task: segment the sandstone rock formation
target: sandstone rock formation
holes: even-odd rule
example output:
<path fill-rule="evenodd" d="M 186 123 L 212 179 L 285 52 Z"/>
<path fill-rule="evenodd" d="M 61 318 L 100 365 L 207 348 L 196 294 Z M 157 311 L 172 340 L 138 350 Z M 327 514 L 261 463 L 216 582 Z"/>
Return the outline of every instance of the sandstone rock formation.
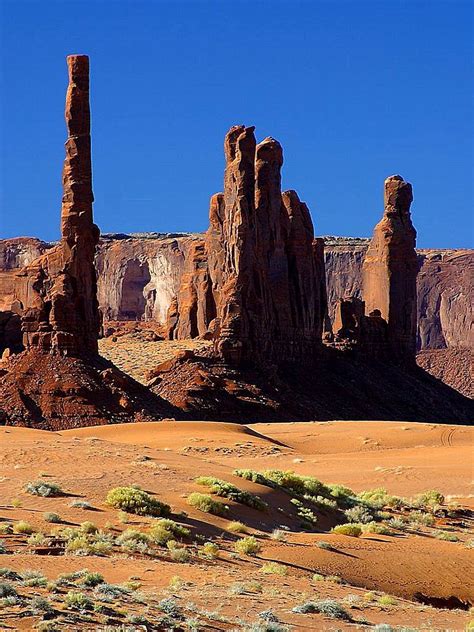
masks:
<path fill-rule="evenodd" d="M 89 95 L 89 62 L 87 56 L 68 56 L 69 82 L 66 100 L 66 120 L 68 135 L 63 173 L 63 195 L 61 215 L 61 241 L 15 273 L 9 273 L 11 295 L 9 299 L 12 314 L 5 323 L 4 313 L 0 319 L 0 337 L 10 338 L 8 352 L 12 347 L 10 330 L 13 316 L 20 318 L 25 350 L 14 357 L 4 353 L 0 374 L 0 423 L 24 425 L 57 430 L 65 428 L 117 421 L 151 419 L 171 411 L 162 401 L 98 356 L 99 314 L 96 294 L 94 258 L 100 232 L 93 222 Z"/>
<path fill-rule="evenodd" d="M 99 232 L 92 219 L 92 184 L 89 91 L 89 59 L 85 56 L 69 56 L 68 60 L 69 82 L 66 98 L 65 116 L 68 134 L 63 172 L 63 195 L 61 215 L 61 240 L 59 244 L 21 270 L 16 287 L 16 297 L 24 307 L 22 315 L 23 345 L 28 349 L 32 348 L 78 356 L 90 353 L 97 355 L 97 341 L 99 330 L 99 316 L 96 295 L 96 284 L 94 263 L 95 249 L 98 242 Z"/>
<path fill-rule="evenodd" d="M 227 133 L 224 146 L 226 162 L 223 195 L 212 198 L 210 216 L 211 226 L 207 235 L 209 268 L 215 301 L 217 322 L 216 351 L 225 361 L 235 365 L 241 363 L 274 363 L 311 358 L 320 346 L 324 314 L 326 310 L 321 245 L 313 250 L 313 227 L 308 209 L 294 191 L 281 192 L 281 171 L 283 156 L 280 144 L 270 137 L 256 145 L 253 127 L 235 126 Z"/>
<path fill-rule="evenodd" d="M 387 323 L 387 334 L 390 353 L 397 358 L 414 360 L 416 352 L 416 279 L 419 267 L 415 249 L 416 232 L 411 221 L 410 206 L 413 198 L 411 185 L 397 175 L 386 179 L 384 186 L 384 216 L 375 228 L 373 236 L 365 255 L 362 271 L 362 297 L 365 303 L 367 315 L 381 316 Z"/>

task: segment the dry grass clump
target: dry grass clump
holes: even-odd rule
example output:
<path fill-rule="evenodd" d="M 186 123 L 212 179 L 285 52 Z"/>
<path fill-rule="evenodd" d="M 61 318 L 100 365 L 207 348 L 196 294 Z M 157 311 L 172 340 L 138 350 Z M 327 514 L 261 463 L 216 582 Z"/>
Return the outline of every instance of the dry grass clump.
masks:
<path fill-rule="evenodd" d="M 29 535 L 35 532 L 36 530 L 31 524 L 26 521 L 20 520 L 13 525 L 13 533 Z"/>
<path fill-rule="evenodd" d="M 230 522 L 229 522 L 226 528 L 229 531 L 235 533 L 247 533 L 248 529 L 246 525 L 239 521 L 232 521 Z"/>
<path fill-rule="evenodd" d="M 46 512 L 43 514 L 43 518 L 46 522 L 56 524 L 61 523 L 62 521 L 61 517 L 56 513 L 52 512 Z"/>
<path fill-rule="evenodd" d="M 318 613 L 334 619 L 339 619 L 351 622 L 352 618 L 349 614 L 337 601 L 330 599 L 326 599 L 324 600 L 307 602 L 293 608 L 292 611 L 299 614 Z"/>
<path fill-rule="evenodd" d="M 260 571 L 265 574 L 274 574 L 284 576 L 286 576 L 288 571 L 285 565 L 274 562 L 267 562 L 261 567 Z"/>
<path fill-rule="evenodd" d="M 132 514 L 148 516 L 168 516 L 171 511 L 169 505 L 162 503 L 140 488 L 128 486 L 129 487 L 118 487 L 109 491 L 106 498 L 106 504 L 110 506 Z"/>

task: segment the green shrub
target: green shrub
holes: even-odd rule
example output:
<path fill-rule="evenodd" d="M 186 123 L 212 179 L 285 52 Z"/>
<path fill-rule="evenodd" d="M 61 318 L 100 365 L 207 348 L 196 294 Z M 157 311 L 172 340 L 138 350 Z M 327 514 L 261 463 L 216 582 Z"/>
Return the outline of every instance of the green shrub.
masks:
<path fill-rule="evenodd" d="M 201 477 L 196 478 L 196 483 L 208 487 L 210 492 L 229 499 L 259 510 L 263 510 L 266 509 L 267 505 L 260 497 L 247 491 L 242 490 L 228 482 L 218 478 L 201 476 Z"/>
<path fill-rule="evenodd" d="M 42 546 L 46 544 L 47 543 L 47 539 L 45 535 L 41 532 L 37 532 L 29 536 L 27 540 L 27 544 L 30 546 Z"/>
<path fill-rule="evenodd" d="M 69 591 L 65 596 L 64 601 L 67 608 L 81 611 L 92 610 L 93 608 L 93 604 L 92 600 L 83 593 L 74 591 Z"/>
<path fill-rule="evenodd" d="M 150 537 L 154 543 L 160 546 L 166 545 L 168 541 L 175 539 L 173 533 L 164 527 L 160 525 L 155 525 L 150 530 Z"/>
<path fill-rule="evenodd" d="M 55 524 L 57 523 L 61 523 L 62 521 L 61 517 L 56 513 L 52 512 L 46 512 L 43 514 L 43 518 L 46 522 Z"/>
<path fill-rule="evenodd" d="M 203 512 L 213 514 L 219 516 L 225 515 L 228 511 L 228 507 L 222 503 L 212 498 L 209 494 L 205 494 L 194 492 L 189 495 L 187 499 L 188 504 Z"/>
<path fill-rule="evenodd" d="M 389 535 L 393 532 L 385 525 L 374 521 L 362 525 L 362 533 L 366 534 L 370 534 Z"/>
<path fill-rule="evenodd" d="M 89 510 L 93 508 L 91 504 L 89 502 L 81 500 L 75 500 L 70 503 L 70 507 L 75 508 L 77 508 L 85 510 Z"/>
<path fill-rule="evenodd" d="M 180 563 L 185 563 L 190 560 L 191 556 L 189 552 L 186 548 L 171 548 L 170 551 L 170 556 L 173 561 Z"/>
<path fill-rule="evenodd" d="M 357 495 L 357 499 L 366 505 L 372 508 L 377 509 L 382 509 L 383 507 L 388 505 L 392 497 L 390 496 L 385 488 L 376 488 L 376 489 L 364 491 Z"/>
<path fill-rule="evenodd" d="M 150 529 L 150 534 L 153 534 L 154 529 L 165 529 L 173 534 L 176 538 L 188 538 L 191 534 L 190 529 L 170 519 L 163 518 L 156 522 Z"/>
<path fill-rule="evenodd" d="M 262 548 L 260 544 L 254 536 L 247 536 L 236 541 L 234 545 L 234 549 L 237 553 L 241 554 L 245 554 L 250 556 L 254 556 L 260 552 Z"/>
<path fill-rule="evenodd" d="M 215 543 L 211 542 L 207 542 L 202 546 L 201 553 L 204 557 L 205 557 L 209 559 L 215 559 L 219 557 L 219 548 Z"/>
<path fill-rule="evenodd" d="M 168 505 L 157 500 L 143 490 L 133 487 L 118 487 L 109 491 L 106 498 L 106 504 L 113 507 L 136 515 L 159 516 L 168 516 L 171 510 Z"/>
<path fill-rule="evenodd" d="M 98 572 L 86 572 L 81 579 L 81 585 L 85 587 L 95 587 L 100 584 L 104 582 L 104 577 Z"/>
<path fill-rule="evenodd" d="M 444 495 L 440 492 L 436 490 L 429 490 L 415 496 L 412 500 L 412 504 L 416 507 L 426 507 L 433 508 L 444 504 L 445 500 Z"/>
<path fill-rule="evenodd" d="M 35 532 L 37 530 L 29 523 L 23 520 L 19 521 L 13 525 L 13 533 L 29 535 Z"/>
<path fill-rule="evenodd" d="M 302 501 L 296 498 L 293 498 L 289 501 L 297 508 L 297 514 L 304 522 L 312 525 L 316 524 L 318 519 L 312 510 L 304 505 Z"/>
<path fill-rule="evenodd" d="M 6 554 L 7 552 L 7 550 L 5 544 L 1 539 L 0 542 L 0 554 Z"/>
<path fill-rule="evenodd" d="M 331 618 L 351 621 L 351 616 L 347 612 L 336 600 L 329 599 L 312 602 L 307 602 L 299 606 L 294 607 L 292 611 L 299 614 L 318 613 Z"/>
<path fill-rule="evenodd" d="M 275 574 L 285 576 L 287 575 L 287 568 L 285 565 L 274 562 L 267 562 L 261 567 L 260 571 L 265 574 Z"/>
<path fill-rule="evenodd" d="M 319 548 L 325 550 L 333 550 L 333 549 L 332 545 L 328 542 L 324 541 L 320 541 L 315 545 Z"/>
<path fill-rule="evenodd" d="M 459 541 L 459 537 L 453 533 L 448 532 L 439 530 L 434 532 L 434 537 L 440 540 L 453 542 L 457 542 Z"/>
<path fill-rule="evenodd" d="M 377 603 L 381 606 L 385 607 L 388 606 L 396 605 L 397 602 L 395 598 L 389 595 L 382 595 L 377 599 Z"/>
<path fill-rule="evenodd" d="M 98 530 L 97 526 L 93 523 L 89 521 L 84 521 L 86 522 L 81 523 L 80 528 L 83 533 L 88 534 L 94 534 L 98 532 Z"/>
<path fill-rule="evenodd" d="M 332 532 L 341 535 L 345 535 L 353 537 L 358 537 L 362 534 L 362 530 L 361 526 L 355 523 L 346 523 L 348 524 L 343 524 L 333 527 Z"/>

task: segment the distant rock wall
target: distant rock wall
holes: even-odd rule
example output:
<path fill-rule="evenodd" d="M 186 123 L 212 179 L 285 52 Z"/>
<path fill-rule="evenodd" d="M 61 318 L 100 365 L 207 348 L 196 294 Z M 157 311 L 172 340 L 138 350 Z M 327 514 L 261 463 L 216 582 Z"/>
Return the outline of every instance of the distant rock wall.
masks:
<path fill-rule="evenodd" d="M 96 256 L 98 275 L 98 301 L 105 320 L 155 320 L 165 325 L 168 311 L 180 287 L 184 266 L 192 245 L 202 243 L 205 236 L 198 234 L 150 234 L 146 235 L 103 235 Z M 474 250 L 417 249 L 420 266 L 417 281 L 418 325 L 417 331 L 418 349 L 436 349 L 474 346 L 473 310 L 474 284 Z M 334 320 L 337 299 L 349 295 L 361 297 L 362 265 L 369 240 L 326 237 L 324 254 L 327 282 L 329 319 Z M 0 301 L 1 309 L 10 309 L 12 297 L 9 293 L 10 281 L 15 271 L 34 260 L 52 246 L 33 238 L 0 240 Z"/>

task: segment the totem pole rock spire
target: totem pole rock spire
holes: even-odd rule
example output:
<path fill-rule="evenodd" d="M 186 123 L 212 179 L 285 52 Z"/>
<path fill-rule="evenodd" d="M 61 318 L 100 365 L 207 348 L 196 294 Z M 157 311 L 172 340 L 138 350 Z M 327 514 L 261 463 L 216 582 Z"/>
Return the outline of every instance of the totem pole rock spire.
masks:
<path fill-rule="evenodd" d="M 74 55 L 67 58 L 69 81 L 66 98 L 65 115 L 68 137 L 65 145 L 66 153 L 62 177 L 63 189 L 61 216 L 61 242 L 22 271 L 19 298 L 26 308 L 22 318 L 23 340 L 26 348 L 36 348 L 50 352 L 78 356 L 98 353 L 99 314 L 96 293 L 96 277 L 94 263 L 95 250 L 99 237 L 99 230 L 93 222 L 92 211 L 93 194 L 92 184 L 89 91 L 89 58 L 84 55 Z"/>
<path fill-rule="evenodd" d="M 418 262 L 415 249 L 416 241 L 416 231 L 411 221 L 410 206 L 413 199 L 411 184 L 405 182 L 399 174 L 386 179 L 384 185 L 384 215 L 375 228 L 363 265 L 362 297 L 369 315 L 377 310 L 388 325 L 387 334 L 391 353 L 397 358 L 407 360 L 415 360 L 416 348 L 416 320 L 417 316 L 416 293 L 416 280 L 418 269 Z"/>

